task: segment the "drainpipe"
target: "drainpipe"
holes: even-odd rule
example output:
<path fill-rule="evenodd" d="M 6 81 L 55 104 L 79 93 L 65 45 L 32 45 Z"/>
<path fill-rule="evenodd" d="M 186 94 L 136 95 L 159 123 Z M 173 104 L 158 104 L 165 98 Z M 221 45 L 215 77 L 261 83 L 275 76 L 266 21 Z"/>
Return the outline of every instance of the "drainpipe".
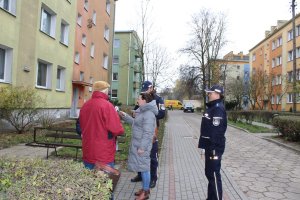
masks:
<path fill-rule="evenodd" d="M 127 87 L 127 106 L 129 101 L 129 95 L 128 97 L 129 93 L 129 87 L 130 73 L 131 58 L 130 54 L 131 56 L 131 45 L 132 37 L 132 33 L 130 33 L 129 49 L 128 54 L 128 78 L 127 82 L 128 80 Z"/>

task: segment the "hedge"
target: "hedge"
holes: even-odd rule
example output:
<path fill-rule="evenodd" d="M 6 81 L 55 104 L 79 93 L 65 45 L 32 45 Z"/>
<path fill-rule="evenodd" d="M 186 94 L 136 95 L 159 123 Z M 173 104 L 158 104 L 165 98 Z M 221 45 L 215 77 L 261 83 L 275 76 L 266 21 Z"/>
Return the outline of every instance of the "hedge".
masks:
<path fill-rule="evenodd" d="M 293 117 L 289 116 L 278 116 L 273 119 L 273 126 L 277 128 L 278 130 L 282 135 L 282 136 L 288 140 L 295 141 L 300 141 L 300 117 L 294 116 Z"/>

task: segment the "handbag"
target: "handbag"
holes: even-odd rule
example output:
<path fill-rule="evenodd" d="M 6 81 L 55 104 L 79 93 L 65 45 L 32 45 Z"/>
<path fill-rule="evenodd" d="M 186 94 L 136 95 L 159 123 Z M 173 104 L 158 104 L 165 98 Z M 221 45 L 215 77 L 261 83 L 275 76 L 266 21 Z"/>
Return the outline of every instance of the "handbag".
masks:
<path fill-rule="evenodd" d="M 113 190 L 111 191 L 114 191 L 118 181 L 121 175 L 120 171 L 114 168 L 110 167 L 110 166 L 100 162 L 96 162 L 95 165 L 95 170 L 103 171 L 104 173 L 108 175 L 108 177 L 112 180 L 113 186 Z"/>

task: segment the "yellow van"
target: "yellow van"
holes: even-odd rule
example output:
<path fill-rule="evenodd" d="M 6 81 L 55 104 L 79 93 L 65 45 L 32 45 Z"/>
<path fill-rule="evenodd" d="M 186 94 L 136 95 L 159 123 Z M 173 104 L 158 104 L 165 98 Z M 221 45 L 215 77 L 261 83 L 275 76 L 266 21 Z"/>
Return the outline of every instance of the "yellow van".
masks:
<path fill-rule="evenodd" d="M 178 109 L 183 110 L 183 106 L 181 101 L 177 100 L 165 100 L 165 107 L 169 109 L 173 108 L 174 109 Z"/>

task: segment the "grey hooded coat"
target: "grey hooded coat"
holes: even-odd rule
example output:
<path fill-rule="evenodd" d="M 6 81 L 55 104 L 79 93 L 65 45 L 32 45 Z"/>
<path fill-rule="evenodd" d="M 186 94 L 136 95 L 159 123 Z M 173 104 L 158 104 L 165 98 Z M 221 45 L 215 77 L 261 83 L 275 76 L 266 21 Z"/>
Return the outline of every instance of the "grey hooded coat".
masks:
<path fill-rule="evenodd" d="M 128 115 L 122 118 L 127 123 L 132 124 L 132 134 L 128 160 L 128 170 L 135 172 L 141 172 L 150 171 L 150 154 L 152 146 L 152 141 L 155 130 L 156 124 L 156 117 L 154 117 L 158 114 L 158 110 L 155 99 L 152 101 L 141 106 L 136 110 L 136 114 L 135 119 Z M 137 153 L 138 149 L 144 150 L 144 153 L 140 155 Z"/>

